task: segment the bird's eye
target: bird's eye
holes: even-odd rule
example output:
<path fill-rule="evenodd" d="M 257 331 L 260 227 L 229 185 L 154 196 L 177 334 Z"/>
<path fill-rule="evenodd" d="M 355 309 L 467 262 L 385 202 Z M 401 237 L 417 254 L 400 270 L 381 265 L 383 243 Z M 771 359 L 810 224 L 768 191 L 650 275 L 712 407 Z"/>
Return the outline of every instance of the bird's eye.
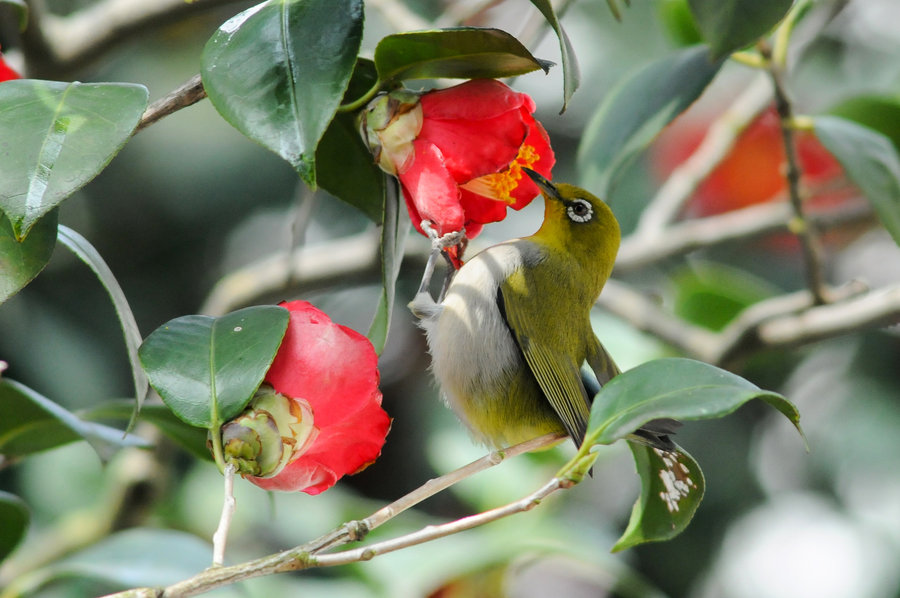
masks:
<path fill-rule="evenodd" d="M 590 203 L 583 199 L 575 199 L 568 204 L 567 209 L 567 216 L 574 222 L 583 223 L 591 220 L 593 213 L 593 209 Z"/>

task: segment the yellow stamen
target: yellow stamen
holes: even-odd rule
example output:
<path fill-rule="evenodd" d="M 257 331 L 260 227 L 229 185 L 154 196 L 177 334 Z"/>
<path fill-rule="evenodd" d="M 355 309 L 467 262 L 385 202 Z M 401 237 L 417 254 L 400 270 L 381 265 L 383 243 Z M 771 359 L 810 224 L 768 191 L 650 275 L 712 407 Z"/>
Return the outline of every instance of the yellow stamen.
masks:
<path fill-rule="evenodd" d="M 502 201 L 508 204 L 513 204 L 517 200 L 510 194 L 518 185 L 523 175 L 522 168 L 531 166 L 541 158 L 533 146 L 522 144 L 516 157 L 510 164 L 508 168 L 500 172 L 486 175 L 473 179 L 460 187 L 476 194 L 498 201 Z"/>

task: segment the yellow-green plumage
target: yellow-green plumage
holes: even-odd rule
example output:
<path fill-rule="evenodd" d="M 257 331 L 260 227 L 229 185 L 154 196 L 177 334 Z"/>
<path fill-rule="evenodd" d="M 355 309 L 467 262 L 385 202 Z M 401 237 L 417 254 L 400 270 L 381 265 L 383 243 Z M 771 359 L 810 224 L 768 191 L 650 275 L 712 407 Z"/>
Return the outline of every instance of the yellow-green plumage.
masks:
<path fill-rule="evenodd" d="M 552 432 L 568 432 L 578 443 L 583 437 L 589 415 L 590 398 L 581 379 L 581 364 L 588 363 L 602 385 L 619 371 L 595 335 L 590 325 L 590 311 L 611 272 L 620 240 L 619 226 L 609 206 L 583 189 L 567 184 L 553 185 L 535 173 L 528 172 L 541 189 L 545 200 L 544 223 L 534 235 L 492 246 L 468 261 L 456 274 L 442 303 L 436 304 L 427 293 L 420 293 L 411 305 L 427 334 L 433 369 L 446 401 L 481 443 L 500 448 Z"/>

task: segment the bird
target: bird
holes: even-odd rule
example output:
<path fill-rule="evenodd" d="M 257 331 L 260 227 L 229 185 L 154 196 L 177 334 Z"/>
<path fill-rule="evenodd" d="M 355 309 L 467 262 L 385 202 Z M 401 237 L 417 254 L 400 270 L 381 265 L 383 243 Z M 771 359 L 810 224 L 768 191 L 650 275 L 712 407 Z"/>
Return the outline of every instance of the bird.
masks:
<path fill-rule="evenodd" d="M 589 192 L 572 184 L 554 183 L 529 168 L 522 169 L 538 187 L 545 203 L 543 224 L 533 235 L 502 242 L 485 249 L 461 266 L 437 302 L 432 298 L 425 280 L 409 306 L 425 333 L 432 362 L 431 367 L 445 401 L 480 444 L 499 449 L 552 433 L 570 436 L 578 446 L 585 437 L 592 399 L 598 389 L 621 372 L 592 329 L 589 314 L 613 269 L 621 235 L 619 225 L 609 205 Z M 631 438 L 669 451 L 673 444 L 668 437 L 678 425 L 674 420 L 654 420 L 633 434 Z"/>

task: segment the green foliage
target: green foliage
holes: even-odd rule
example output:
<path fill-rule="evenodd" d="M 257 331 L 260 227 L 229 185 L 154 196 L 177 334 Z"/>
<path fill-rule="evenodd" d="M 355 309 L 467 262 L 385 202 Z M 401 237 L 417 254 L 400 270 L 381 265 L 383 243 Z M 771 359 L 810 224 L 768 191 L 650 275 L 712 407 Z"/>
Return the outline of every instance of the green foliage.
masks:
<path fill-rule="evenodd" d="M 30 513 L 26 503 L 19 497 L 4 491 L 0 491 L 0 527 L 3 531 L 0 535 L 0 563 L 4 560 L 16 547 L 24 537 L 30 523 Z"/>
<path fill-rule="evenodd" d="M 829 116 L 816 117 L 815 124 L 816 135 L 822 143 L 840 163 L 849 177 L 862 191 L 872 204 L 882 223 L 898 244 L 900 244 L 900 160 L 896 149 L 888 138 L 868 128 L 842 118 Z"/>
<path fill-rule="evenodd" d="M 376 353 L 381 354 L 386 344 L 395 297 L 395 288 L 403 257 L 403 250 L 411 225 L 408 217 L 404 215 L 398 194 L 385 198 L 385 220 L 382 228 L 381 243 L 382 277 L 382 292 L 379 298 L 375 314 L 367 335 L 375 349 Z"/>
<path fill-rule="evenodd" d="M 98 174 L 119 151 L 130 137 L 147 105 L 148 91 L 143 85 L 112 83 L 70 83 L 22 79 L 5 82 L 0 88 L 0 137 L 5 141 L 0 153 L 0 208 L 12 224 L 16 238 L 22 241 L 38 220 Z"/>
<path fill-rule="evenodd" d="M 710 61 L 704 47 L 696 46 L 678 51 L 648 66 L 622 82 L 608 94 L 591 119 L 578 148 L 578 164 L 587 187 L 594 189 L 602 196 L 609 196 L 618 176 L 639 153 L 644 150 L 662 129 L 696 100 L 717 73 L 722 63 Z"/>
<path fill-rule="evenodd" d="M 8 458 L 17 458 L 79 440 L 86 440 L 104 462 L 108 460 L 122 447 L 148 446 L 143 439 L 130 435 L 125 435 L 122 430 L 84 420 L 33 390 L 15 381 L 5 378 L 0 381 L 0 454 Z"/>
<path fill-rule="evenodd" d="M 463 27 L 451 29 L 409 32 L 386 36 L 376 46 L 374 60 L 380 79 L 385 83 L 410 79 L 449 78 L 500 78 L 520 75 L 540 69 L 549 70 L 550 64 L 535 58 L 515 37 L 499 29 Z"/>
<path fill-rule="evenodd" d="M 674 312 L 686 321 L 692 322 L 713 330 L 721 330 L 743 310 L 753 304 L 776 294 L 777 289 L 765 281 L 755 277 L 742 270 L 714 262 L 698 262 L 674 274 L 672 281 L 675 287 Z"/>
<path fill-rule="evenodd" d="M 900 151 L 900 97 L 893 97 L 873 95 L 866 95 L 847 99 L 832 107 L 827 111 L 831 115 L 850 120 L 874 130 L 889 138 L 897 150 Z"/>
<path fill-rule="evenodd" d="M 204 48 L 201 69 L 204 87 L 211 101 L 223 118 L 245 135 L 287 160 L 309 186 L 316 187 L 315 151 L 343 96 L 353 71 L 362 37 L 363 5 L 362 0 L 270 0 L 247 10 L 232 18 L 220 27 Z"/>
<path fill-rule="evenodd" d="M 17 239 L 10 221 L 0 212 L 0 305 L 23 288 L 43 270 L 50 258 L 56 243 L 57 211 L 52 211 L 36 223 L 28 237 L 21 241 Z"/>
<path fill-rule="evenodd" d="M 769 32 L 787 13 L 793 4 L 793 0 L 687 0 L 698 27 L 710 45 L 714 58 L 721 58 L 740 48 L 752 43 Z"/>
<path fill-rule="evenodd" d="M 316 178 L 318 184 L 332 195 L 357 208 L 376 224 L 381 224 L 384 210 L 385 175 L 374 162 L 359 133 L 355 112 L 339 112 L 329 125 L 316 149 Z M 349 103 L 364 97 L 379 82 L 373 61 L 359 57 L 344 97 L 344 102 Z"/>
<path fill-rule="evenodd" d="M 563 103 L 560 114 L 566 111 L 568 103 L 580 84 L 581 76 L 574 49 L 565 31 L 559 21 L 552 4 L 549 0 L 531 0 L 532 4 L 539 10 L 558 37 L 562 64 L 564 82 L 563 87 Z"/>
<path fill-rule="evenodd" d="M 594 398 L 588 428 L 583 446 L 589 447 L 595 444 L 610 444 L 621 438 L 630 438 L 634 431 L 654 420 L 667 419 L 686 421 L 720 418 L 733 412 L 750 400 L 759 399 L 769 404 L 787 417 L 799 431 L 799 410 L 780 394 L 762 390 L 740 376 L 701 362 L 680 358 L 666 358 L 651 361 L 619 375 L 606 384 Z M 640 440 L 631 439 L 630 444 L 641 481 L 641 494 L 633 509 L 627 530 L 615 545 L 614 550 L 621 550 L 641 543 L 670 539 L 685 529 L 696 511 L 705 490 L 705 482 L 699 466 L 683 449 L 665 450 L 647 446 Z"/>
<path fill-rule="evenodd" d="M 678 46 L 686 46 L 695 45 L 703 42 L 703 37 L 699 30 L 692 14 L 687 0 L 660 0 L 657 8 L 660 19 L 670 37 Z"/>
<path fill-rule="evenodd" d="M 193 426 L 207 428 L 214 427 L 235 417 L 242 411 L 262 381 L 275 356 L 287 327 L 288 311 L 278 306 L 256 306 L 242 309 L 218 318 L 198 315 L 184 316 L 163 324 L 146 338 L 139 351 L 140 360 L 149 377 L 150 383 L 167 405 L 180 419 Z"/>
<path fill-rule="evenodd" d="M 699 466 L 689 454 L 679 447 L 672 451 L 663 451 L 631 441 L 629 444 L 641 482 L 641 493 L 633 507 L 628 526 L 611 550 L 617 552 L 643 543 L 667 540 L 675 537 L 687 527 L 699 506 L 705 492 L 705 479 Z"/>

